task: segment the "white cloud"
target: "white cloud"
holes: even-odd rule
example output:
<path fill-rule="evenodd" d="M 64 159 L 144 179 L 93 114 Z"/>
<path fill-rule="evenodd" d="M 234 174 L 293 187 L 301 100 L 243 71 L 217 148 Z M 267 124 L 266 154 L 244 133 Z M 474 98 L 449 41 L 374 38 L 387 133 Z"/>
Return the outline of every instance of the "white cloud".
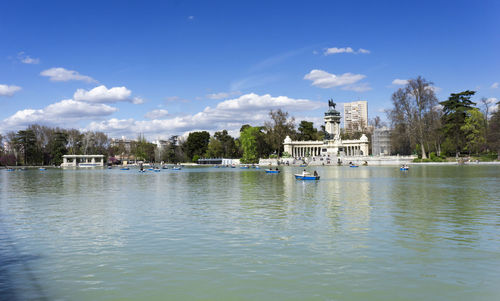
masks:
<path fill-rule="evenodd" d="M 27 64 L 39 64 L 40 60 L 37 58 L 33 58 L 28 55 L 27 55 L 23 52 L 19 52 L 18 54 L 18 58 L 22 63 Z"/>
<path fill-rule="evenodd" d="M 393 85 L 406 85 L 408 82 L 408 80 L 404 79 L 394 79 L 392 82 Z"/>
<path fill-rule="evenodd" d="M 365 75 L 359 74 L 345 73 L 341 75 L 337 75 L 326 72 L 326 71 L 314 69 L 304 76 L 304 79 L 313 81 L 312 85 L 322 88 L 331 88 L 341 86 L 351 85 L 357 82 L 366 77 Z"/>
<path fill-rule="evenodd" d="M 78 101 L 83 101 L 93 103 L 106 103 L 127 102 L 131 102 L 135 104 L 139 104 L 144 102 L 144 100 L 138 97 L 131 97 L 132 91 L 123 86 L 121 87 L 115 87 L 108 89 L 103 84 L 90 90 L 78 89 L 74 94 L 73 98 Z"/>
<path fill-rule="evenodd" d="M 86 129 L 104 131 L 113 135 L 119 136 L 123 135 L 132 136 L 142 133 L 148 136 L 161 137 L 165 138 L 173 134 L 179 134 L 191 131 L 200 130 L 215 131 L 223 129 L 237 133 L 242 124 L 248 123 L 256 125 L 265 123 L 263 122 L 268 119 L 269 110 L 275 110 L 281 108 L 290 112 L 302 112 L 318 109 L 325 104 L 305 99 L 295 99 L 284 96 L 274 97 L 268 94 L 264 95 L 259 95 L 251 93 L 236 98 L 220 102 L 215 108 L 207 107 L 202 111 L 191 115 L 177 116 L 166 119 L 156 119 L 145 121 L 130 119 L 118 119 L 114 118 L 109 120 L 97 122 L 91 122 Z"/>
<path fill-rule="evenodd" d="M 349 47 L 337 48 L 339 47 L 331 47 L 333 48 L 328 48 L 324 50 L 324 54 L 325 56 L 335 54 L 345 53 L 362 54 L 369 54 L 370 52 L 369 50 L 361 48 L 359 48 L 356 52 L 353 48 Z"/>
<path fill-rule="evenodd" d="M 0 96 L 11 96 L 22 89 L 21 87 L 13 85 L 8 85 L 0 84 Z"/>
<path fill-rule="evenodd" d="M 77 81 L 83 81 L 91 83 L 97 81 L 92 78 L 88 76 L 79 74 L 77 71 L 69 70 L 68 70 L 64 68 L 59 67 L 55 68 L 52 68 L 45 70 L 40 73 L 40 75 L 47 77 L 52 81 L 56 82 L 76 80 Z"/>
<path fill-rule="evenodd" d="M 13 115 L 3 120 L 0 124 L 0 128 L 12 130 L 36 123 L 50 125 L 67 126 L 69 123 L 72 127 L 74 122 L 90 118 L 102 117 L 107 116 L 117 111 L 119 109 L 103 104 L 92 104 L 68 99 L 52 104 L 51 104 L 42 109 L 27 109 L 18 111 Z"/>
<path fill-rule="evenodd" d="M 227 98 L 234 96 L 237 96 L 243 94 L 239 91 L 234 91 L 230 92 L 222 92 L 205 95 L 210 99 L 214 99 L 217 100 Z"/>
<path fill-rule="evenodd" d="M 494 97 L 491 97 L 489 98 L 485 101 L 489 104 L 498 102 L 498 99 Z"/>
<path fill-rule="evenodd" d="M 431 90 L 435 93 L 439 93 L 442 89 L 440 87 L 434 86 L 428 86 L 427 89 Z"/>
<path fill-rule="evenodd" d="M 144 117 L 148 119 L 158 119 L 164 117 L 168 115 L 168 111 L 164 109 L 156 109 L 147 113 L 146 113 Z"/>
<path fill-rule="evenodd" d="M 499 83 L 497 82 L 493 83 L 490 87 L 490 88 L 495 89 L 499 87 Z"/>

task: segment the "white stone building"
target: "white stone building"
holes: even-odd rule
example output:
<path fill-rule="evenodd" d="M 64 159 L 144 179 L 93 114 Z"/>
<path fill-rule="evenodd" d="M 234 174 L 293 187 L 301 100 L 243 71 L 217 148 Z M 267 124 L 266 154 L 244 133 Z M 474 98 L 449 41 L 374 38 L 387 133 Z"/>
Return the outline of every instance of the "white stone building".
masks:
<path fill-rule="evenodd" d="M 340 136 L 340 112 L 335 110 L 335 104 L 332 100 L 329 103 L 329 110 L 325 114 L 324 118 L 325 122 L 325 129 L 326 133 L 323 141 L 292 141 L 288 135 L 284 141 L 284 151 L 288 153 L 293 157 L 298 158 L 318 156 L 338 157 L 345 156 L 368 156 L 369 152 L 369 145 L 368 138 L 363 134 L 359 140 L 342 140 Z"/>

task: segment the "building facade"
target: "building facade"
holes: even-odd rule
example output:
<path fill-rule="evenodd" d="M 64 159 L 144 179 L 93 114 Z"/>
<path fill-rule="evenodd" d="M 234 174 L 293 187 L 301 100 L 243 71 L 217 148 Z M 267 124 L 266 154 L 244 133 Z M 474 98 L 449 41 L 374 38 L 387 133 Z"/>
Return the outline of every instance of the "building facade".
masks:
<path fill-rule="evenodd" d="M 335 104 L 330 99 L 329 104 L 329 110 L 324 114 L 325 126 L 325 136 L 323 141 L 292 141 L 288 135 L 284 141 L 284 151 L 296 158 L 301 157 L 326 156 L 332 157 L 351 156 L 368 156 L 369 152 L 369 145 L 368 138 L 363 134 L 361 138 L 357 140 L 342 140 L 340 136 L 340 112 L 335 110 Z"/>
<path fill-rule="evenodd" d="M 358 131 L 363 131 L 367 127 L 368 123 L 368 112 L 367 101 L 354 101 L 356 102 L 344 103 L 344 127 L 346 131 L 350 133 Z"/>
<path fill-rule="evenodd" d="M 382 127 L 382 128 L 375 129 L 373 132 L 372 139 L 372 154 L 375 156 L 386 156 L 391 154 L 391 137 L 390 139 L 391 134 L 390 129 L 386 127 Z"/>

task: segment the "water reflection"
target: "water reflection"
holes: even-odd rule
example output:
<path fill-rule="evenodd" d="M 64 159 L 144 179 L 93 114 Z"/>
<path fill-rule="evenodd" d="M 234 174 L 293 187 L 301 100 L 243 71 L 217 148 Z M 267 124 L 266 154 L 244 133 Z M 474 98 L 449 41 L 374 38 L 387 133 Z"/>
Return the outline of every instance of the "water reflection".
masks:
<path fill-rule="evenodd" d="M 479 293 L 487 297 L 496 296 L 498 261 L 499 172 L 493 167 L 429 167 L 421 166 L 404 173 L 393 167 L 317 167 L 321 181 L 298 181 L 292 176 L 302 168 L 282 167 L 282 174 L 270 175 L 258 170 L 187 168 L 179 171 L 163 170 L 159 173 L 111 170 L 59 170 L 0 173 L 0 296 L 23 299 L 22 291 L 36 291 L 36 285 L 30 283 L 24 266 L 29 266 L 31 273 L 48 299 L 92 300 L 97 299 L 219 299 L 306 299 L 316 296 L 320 299 L 390 299 L 395 296 L 406 299 L 443 297 L 447 299 L 469 299 Z"/>

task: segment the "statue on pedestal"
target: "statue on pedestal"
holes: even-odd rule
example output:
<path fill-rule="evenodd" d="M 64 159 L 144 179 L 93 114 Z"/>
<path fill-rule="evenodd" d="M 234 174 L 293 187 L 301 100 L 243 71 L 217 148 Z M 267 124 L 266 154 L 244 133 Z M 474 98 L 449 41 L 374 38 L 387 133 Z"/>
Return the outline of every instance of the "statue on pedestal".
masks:
<path fill-rule="evenodd" d="M 334 99 L 329 99 L 328 101 L 330 110 L 335 110 L 336 104 L 333 100 Z"/>

